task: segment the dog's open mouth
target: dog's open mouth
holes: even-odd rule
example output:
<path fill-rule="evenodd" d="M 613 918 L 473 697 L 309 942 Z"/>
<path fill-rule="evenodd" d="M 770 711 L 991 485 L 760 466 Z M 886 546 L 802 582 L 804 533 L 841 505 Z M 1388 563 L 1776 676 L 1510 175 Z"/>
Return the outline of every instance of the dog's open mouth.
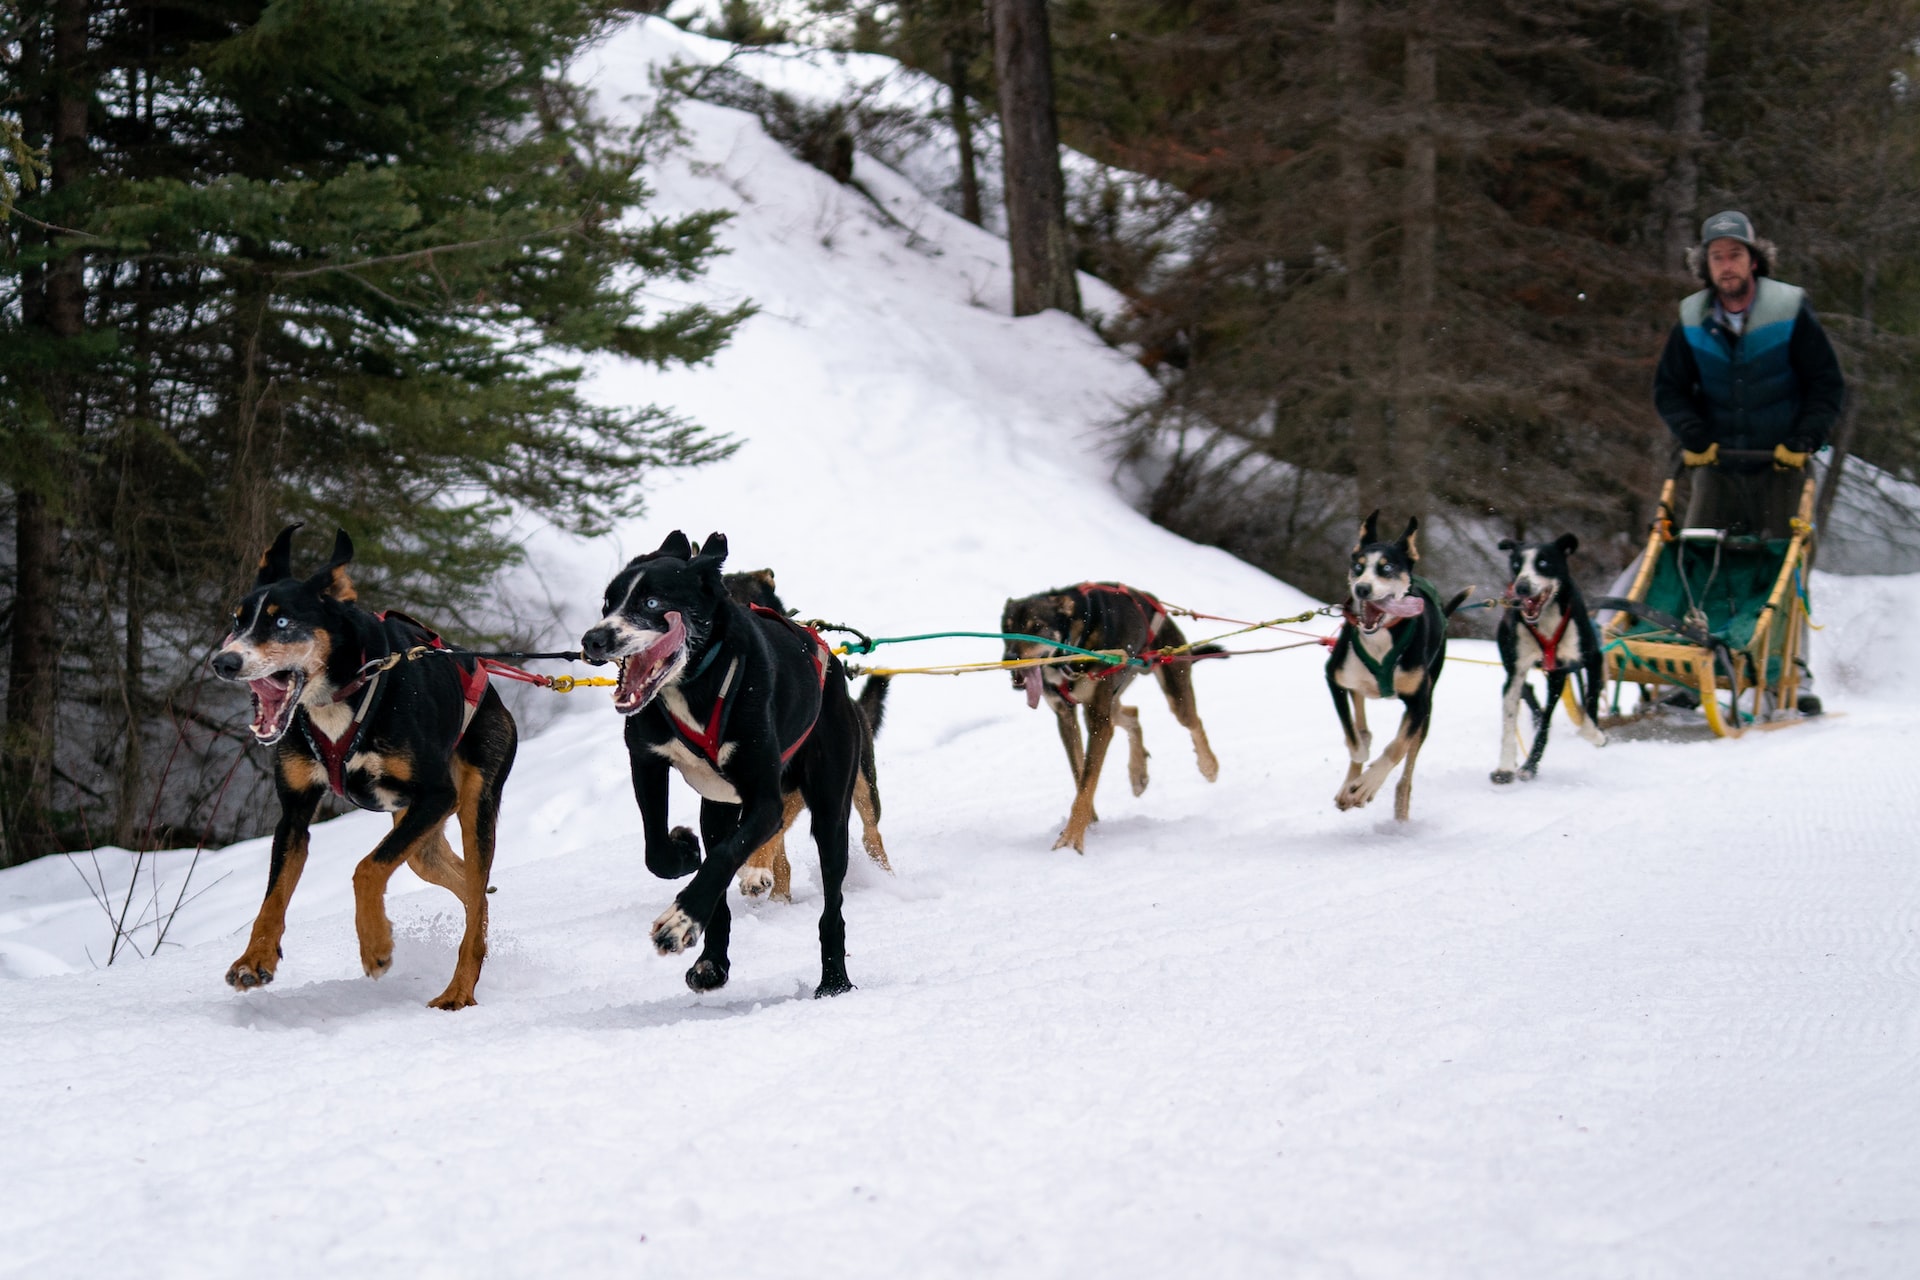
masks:
<path fill-rule="evenodd" d="M 258 742 L 264 745 L 276 744 L 290 728 L 308 678 L 304 671 L 289 669 L 258 679 L 248 681 L 254 712 L 250 730 Z"/>
<path fill-rule="evenodd" d="M 1549 589 L 1520 601 L 1520 610 L 1524 619 L 1529 623 L 1536 622 L 1552 597 L 1553 592 Z"/>
<path fill-rule="evenodd" d="M 664 614 L 669 628 L 642 651 L 619 658 L 620 679 L 614 691 L 614 706 L 623 715 L 634 714 L 646 705 L 684 668 L 687 656 L 687 635 L 682 615 L 676 611 Z"/>
<path fill-rule="evenodd" d="M 1368 599 L 1360 602 L 1361 608 L 1358 617 L 1360 628 L 1364 633 L 1371 634 L 1391 620 L 1419 616 L 1425 610 L 1422 596 L 1409 594 L 1381 600 Z"/>

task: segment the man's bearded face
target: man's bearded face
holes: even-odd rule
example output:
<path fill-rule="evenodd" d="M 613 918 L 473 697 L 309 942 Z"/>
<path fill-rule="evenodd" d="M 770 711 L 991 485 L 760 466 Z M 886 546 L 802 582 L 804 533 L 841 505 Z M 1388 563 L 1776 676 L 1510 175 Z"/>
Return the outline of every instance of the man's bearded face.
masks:
<path fill-rule="evenodd" d="M 1708 268 L 1716 290 L 1725 302 L 1743 305 L 1752 292 L 1754 278 L 1754 262 L 1748 247 L 1738 241 L 1724 238 L 1713 241 L 1708 248 Z"/>

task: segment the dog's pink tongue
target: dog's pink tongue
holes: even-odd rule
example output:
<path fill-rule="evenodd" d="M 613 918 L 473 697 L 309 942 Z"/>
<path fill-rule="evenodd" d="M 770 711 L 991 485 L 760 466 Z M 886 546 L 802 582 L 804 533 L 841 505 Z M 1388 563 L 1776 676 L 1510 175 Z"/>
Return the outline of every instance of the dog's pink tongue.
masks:
<path fill-rule="evenodd" d="M 1036 709 L 1040 703 L 1044 686 L 1044 682 L 1038 669 L 1030 669 L 1027 674 L 1025 688 L 1026 699 L 1029 709 Z"/>
<path fill-rule="evenodd" d="M 635 658 L 630 658 L 629 663 L 637 661 L 643 670 L 661 657 L 670 655 L 684 644 L 686 636 L 683 618 L 679 612 L 669 612 L 664 616 L 669 628 L 661 637 Z"/>
<path fill-rule="evenodd" d="M 1377 602 L 1376 606 L 1380 612 L 1392 617 L 1407 618 L 1418 616 L 1425 610 L 1424 598 L 1416 594 L 1406 594 L 1393 599 Z"/>
<path fill-rule="evenodd" d="M 621 684 L 616 690 L 616 696 L 624 698 L 636 697 L 641 693 L 656 661 L 665 661 L 685 643 L 686 634 L 682 614 L 669 611 L 665 616 L 668 626 L 666 632 L 645 649 L 624 659 L 621 671 Z"/>
<path fill-rule="evenodd" d="M 258 737 L 271 731 L 277 723 L 285 703 L 291 691 L 291 683 L 282 684 L 270 679 L 260 679 L 247 682 L 256 702 L 257 714 L 252 729 Z"/>

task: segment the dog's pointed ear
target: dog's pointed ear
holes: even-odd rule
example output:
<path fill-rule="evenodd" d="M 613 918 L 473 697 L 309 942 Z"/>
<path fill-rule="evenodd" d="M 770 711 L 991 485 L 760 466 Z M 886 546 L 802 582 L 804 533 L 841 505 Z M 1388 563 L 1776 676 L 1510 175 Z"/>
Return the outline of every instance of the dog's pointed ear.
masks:
<path fill-rule="evenodd" d="M 689 561 L 694 557 L 694 549 L 683 531 L 675 529 L 664 540 L 653 556 L 644 558 L 671 557 Z"/>
<path fill-rule="evenodd" d="M 1517 541 L 1511 538 L 1503 538 L 1497 544 L 1497 549 L 1504 551 L 1512 551 L 1518 549 L 1520 545 Z"/>
<path fill-rule="evenodd" d="M 1365 546 L 1377 541 L 1377 528 L 1379 513 L 1377 508 L 1364 519 L 1359 528 L 1354 549 L 1357 552 Z"/>
<path fill-rule="evenodd" d="M 1410 562 L 1417 562 L 1419 558 L 1416 536 L 1419 525 L 1418 517 L 1409 517 L 1406 528 L 1398 541 L 1405 548 L 1407 556 Z"/>
<path fill-rule="evenodd" d="M 268 586 L 291 576 L 291 544 L 294 533 L 303 526 L 301 522 L 296 522 L 285 527 L 268 549 L 264 551 L 259 562 L 256 588 Z"/>
<path fill-rule="evenodd" d="M 326 565 L 307 582 L 321 597 L 351 604 L 357 599 L 357 592 L 346 566 L 353 560 L 354 548 L 351 538 L 344 529 L 338 529 L 332 555 Z"/>
<path fill-rule="evenodd" d="M 1554 543 L 1560 550 L 1563 557 L 1572 555 L 1578 548 L 1579 544 L 1577 536 L 1572 533 L 1565 533 Z"/>
<path fill-rule="evenodd" d="M 728 554 L 728 543 L 724 534 L 715 531 L 702 541 L 698 552 L 689 562 L 689 567 L 699 573 L 703 586 L 718 596 L 727 595 L 722 572 L 722 567 Z"/>

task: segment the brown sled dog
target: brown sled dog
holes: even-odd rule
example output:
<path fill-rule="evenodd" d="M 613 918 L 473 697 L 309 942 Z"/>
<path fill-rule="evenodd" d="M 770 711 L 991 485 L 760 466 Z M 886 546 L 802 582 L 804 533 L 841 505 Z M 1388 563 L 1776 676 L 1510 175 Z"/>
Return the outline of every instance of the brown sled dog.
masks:
<path fill-rule="evenodd" d="M 1136 707 L 1121 704 L 1120 697 L 1142 668 L 1134 666 L 1104 667 L 1092 662 L 1019 668 L 1011 672 L 1014 687 L 1025 692 L 1030 709 L 1044 698 L 1055 713 L 1077 792 L 1067 822 L 1053 848 L 1070 847 L 1083 854 L 1086 827 L 1096 820 L 1094 794 L 1116 722 L 1129 738 L 1129 782 L 1136 797 L 1148 786 L 1147 757 Z M 1006 602 L 1000 626 L 1004 634 L 1034 636 L 1036 640 L 1006 640 L 1004 654 L 1008 661 L 1059 656 L 1058 642 L 1093 651 L 1123 651 L 1132 657 L 1184 646 L 1184 638 L 1157 599 L 1145 592 L 1118 583 L 1090 582 Z M 1152 667 L 1177 721 L 1190 732 L 1201 775 L 1215 781 L 1219 767 L 1196 709 L 1190 674 L 1193 659 L 1219 655 L 1219 650 L 1205 646 L 1178 660 L 1155 662 Z M 1083 746 L 1077 712 L 1085 709 L 1087 735 Z"/>
<path fill-rule="evenodd" d="M 862 845 L 870 859 L 884 871 L 892 872 L 878 825 L 880 814 L 880 801 L 874 757 L 874 740 L 883 718 L 890 677 L 869 676 L 854 704 L 862 737 L 859 773 L 856 778 L 852 805 L 862 824 Z M 805 805 L 796 791 L 785 798 L 779 832 L 753 853 L 736 877 L 740 894 L 750 898 L 765 896 L 791 903 L 791 868 L 785 851 L 785 837 Z M 760 607 L 784 615 L 790 612 L 777 595 L 773 570 L 728 573 L 722 577 L 729 594 L 739 605 Z"/>

